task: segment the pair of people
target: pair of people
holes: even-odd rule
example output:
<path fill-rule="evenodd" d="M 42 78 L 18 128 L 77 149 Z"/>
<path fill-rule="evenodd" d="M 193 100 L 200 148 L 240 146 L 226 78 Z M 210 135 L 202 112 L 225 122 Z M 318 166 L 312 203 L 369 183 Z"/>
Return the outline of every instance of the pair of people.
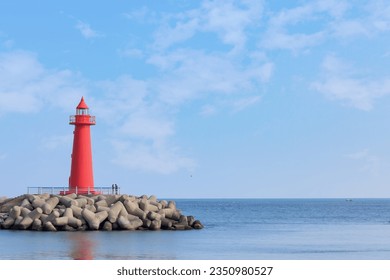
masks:
<path fill-rule="evenodd" d="M 118 194 L 118 188 L 117 184 L 112 184 L 112 193 L 114 194 Z"/>

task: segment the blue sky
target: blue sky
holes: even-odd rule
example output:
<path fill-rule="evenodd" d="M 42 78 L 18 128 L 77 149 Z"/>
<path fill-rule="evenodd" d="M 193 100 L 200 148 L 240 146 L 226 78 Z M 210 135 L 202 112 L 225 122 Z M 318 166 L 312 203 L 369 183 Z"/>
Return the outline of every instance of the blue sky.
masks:
<path fill-rule="evenodd" d="M 140 195 L 145 194 L 177 198 L 262 197 L 390 197 L 390 7 L 386 1 L 288 1 L 287 5 L 279 1 L 83 1 L 24 1 L 14 0 L 0 3 L 0 166 L 1 195 L 12 196 L 25 193 L 28 186 L 66 186 L 68 181 L 73 127 L 67 123 L 82 95 L 97 119 L 97 125 L 92 128 L 92 137 L 95 186 L 109 186 L 116 182 L 124 193 Z"/>

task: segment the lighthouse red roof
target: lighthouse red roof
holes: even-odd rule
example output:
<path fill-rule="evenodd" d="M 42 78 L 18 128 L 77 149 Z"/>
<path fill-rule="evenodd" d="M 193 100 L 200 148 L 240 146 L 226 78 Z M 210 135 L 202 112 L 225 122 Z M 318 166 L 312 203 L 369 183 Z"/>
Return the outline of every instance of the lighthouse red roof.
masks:
<path fill-rule="evenodd" d="M 77 109 L 89 109 L 86 103 L 85 102 L 83 97 L 82 97 L 80 102 L 76 108 Z"/>

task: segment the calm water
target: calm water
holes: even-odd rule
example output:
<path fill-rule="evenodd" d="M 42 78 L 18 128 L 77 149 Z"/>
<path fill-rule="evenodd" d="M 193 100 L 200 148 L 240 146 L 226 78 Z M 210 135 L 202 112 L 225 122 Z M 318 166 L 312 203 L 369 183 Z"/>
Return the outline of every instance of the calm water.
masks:
<path fill-rule="evenodd" d="M 75 258 L 108 259 L 288 259 L 390 259 L 390 199 L 355 199 L 349 202 L 342 199 L 272 199 L 240 200 L 227 199 L 223 200 L 176 200 L 178 206 L 184 214 L 193 215 L 202 221 L 205 226 L 203 230 L 182 231 L 84 232 L 40 232 L 0 230 L 0 259 L 71 259 Z"/>

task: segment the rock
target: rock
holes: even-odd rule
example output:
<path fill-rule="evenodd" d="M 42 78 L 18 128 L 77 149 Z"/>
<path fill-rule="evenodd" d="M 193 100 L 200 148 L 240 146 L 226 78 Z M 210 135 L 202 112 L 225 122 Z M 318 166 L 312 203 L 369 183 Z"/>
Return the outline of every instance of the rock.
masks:
<path fill-rule="evenodd" d="M 187 216 L 188 225 L 191 226 L 194 224 L 195 218 L 192 216 Z"/>
<path fill-rule="evenodd" d="M 86 206 L 88 202 L 86 198 L 77 198 L 76 200 L 75 198 L 76 204 L 77 206 L 81 208 L 85 207 L 85 204 Z M 89 204 L 87 205 L 91 205 L 93 204 Z"/>
<path fill-rule="evenodd" d="M 99 206 L 108 207 L 107 201 L 105 200 L 102 200 L 95 202 L 95 206 L 98 207 Z"/>
<path fill-rule="evenodd" d="M 158 212 L 158 210 L 159 210 L 157 206 L 150 204 L 150 203 L 147 199 L 143 198 L 139 203 L 139 208 L 143 210 L 144 211 Z"/>
<path fill-rule="evenodd" d="M 147 214 L 147 218 L 150 220 L 161 220 L 162 216 L 161 218 L 161 215 L 155 212 L 150 212 Z"/>
<path fill-rule="evenodd" d="M 28 215 L 28 214 L 32 211 L 27 208 L 21 208 L 21 216 L 23 217 L 27 217 Z"/>
<path fill-rule="evenodd" d="M 120 228 L 126 230 L 134 230 L 139 227 L 143 225 L 143 224 L 142 220 L 138 218 L 137 220 L 130 220 L 126 218 L 128 217 L 120 216 L 117 221 Z"/>
<path fill-rule="evenodd" d="M 103 212 L 99 212 L 95 214 L 95 217 L 98 219 L 99 223 L 99 224 L 103 222 L 108 216 L 108 213 L 105 211 L 101 211 Z"/>
<path fill-rule="evenodd" d="M 111 222 L 107 221 L 106 221 L 103 226 L 102 229 L 106 231 L 112 231 L 113 227 L 113 224 Z"/>
<path fill-rule="evenodd" d="M 161 227 L 164 228 L 171 228 L 173 224 L 173 221 L 167 218 L 161 218 Z"/>
<path fill-rule="evenodd" d="M 143 224 L 142 226 L 145 228 L 149 228 L 151 224 L 151 221 L 148 219 L 144 219 L 142 220 Z"/>
<path fill-rule="evenodd" d="M 179 218 L 179 223 L 181 224 L 188 225 L 188 221 L 187 216 L 181 215 Z"/>
<path fill-rule="evenodd" d="M 79 218 L 79 219 L 82 218 L 82 208 L 79 207 L 74 205 L 72 205 L 71 204 L 70 209 L 72 209 L 74 217 Z"/>
<path fill-rule="evenodd" d="M 106 202 L 109 207 L 114 204 L 120 199 L 121 195 L 107 195 L 106 198 Z"/>
<path fill-rule="evenodd" d="M 42 213 L 43 213 L 42 209 L 39 207 L 32 211 L 25 217 L 23 219 L 17 226 L 19 229 L 23 229 L 24 230 L 30 227 L 35 219 L 39 219 Z"/>
<path fill-rule="evenodd" d="M 68 225 L 68 222 L 69 218 L 65 216 L 61 217 L 59 217 L 54 219 L 52 223 L 53 225 L 57 227 L 62 226 Z"/>
<path fill-rule="evenodd" d="M 161 220 L 153 220 L 151 223 L 150 227 L 148 228 L 152 230 L 157 230 L 161 229 L 161 224 L 162 224 Z"/>
<path fill-rule="evenodd" d="M 176 203 L 174 201 L 170 201 L 169 200 L 168 205 L 167 207 L 171 209 L 176 210 Z"/>
<path fill-rule="evenodd" d="M 55 207 L 56 207 L 59 202 L 59 198 L 57 197 L 52 197 L 48 199 L 47 199 L 45 203 L 42 205 L 42 209 L 44 214 L 50 214 Z"/>
<path fill-rule="evenodd" d="M 25 195 L 14 198 L 8 199 L 7 199 L 2 203 L 0 205 L 0 213 L 8 213 L 14 205 L 20 206 L 21 202 L 25 199 Z"/>
<path fill-rule="evenodd" d="M 0 228 L 4 229 L 39 230 L 52 231 L 63 230 L 68 231 L 81 230 L 96 230 L 101 229 L 106 231 L 117 230 L 157 230 L 161 229 L 170 230 L 174 230 L 201 229 L 203 226 L 200 221 L 191 216 L 182 215 L 180 210 L 176 208 L 176 203 L 173 201 L 159 201 L 155 195 L 138 197 L 131 195 L 83 195 L 69 194 L 64 196 L 58 195 L 53 195 L 47 194 L 36 195 L 27 194 L 15 198 L 3 200 L 0 204 L 0 210 L 5 209 L 7 211 L 0 211 Z"/>
<path fill-rule="evenodd" d="M 2 227 L 5 229 L 8 229 L 12 227 L 14 225 L 15 221 L 15 219 L 11 217 L 9 217 L 2 223 Z"/>
<path fill-rule="evenodd" d="M 162 206 L 162 208 L 166 208 L 168 204 L 169 203 L 165 200 L 164 200 L 160 201 L 160 202 Z"/>
<path fill-rule="evenodd" d="M 83 224 L 81 220 L 77 218 L 73 217 L 68 217 L 68 225 L 74 228 L 78 228 L 82 226 Z"/>
<path fill-rule="evenodd" d="M 140 218 L 140 219 L 144 219 L 146 218 L 146 214 L 143 210 L 139 208 L 137 203 L 126 200 L 124 203 L 125 208 L 128 213 L 136 216 Z"/>
<path fill-rule="evenodd" d="M 15 220 L 16 219 L 21 215 L 21 208 L 20 206 L 16 206 L 16 205 L 12 207 L 9 213 L 9 216 Z"/>
<path fill-rule="evenodd" d="M 174 224 L 173 227 L 177 230 L 184 230 L 186 226 L 187 225 L 179 224 Z"/>
<path fill-rule="evenodd" d="M 203 229 L 204 227 L 199 220 L 196 220 L 193 225 L 193 228 L 196 229 Z"/>
<path fill-rule="evenodd" d="M 113 223 L 116 222 L 117 218 L 118 218 L 119 214 L 124 207 L 124 206 L 121 201 L 117 201 L 111 208 L 108 213 L 108 218 L 109 222 Z"/>
<path fill-rule="evenodd" d="M 74 193 L 70 193 L 72 194 L 65 195 L 65 197 L 68 197 L 74 200 L 75 199 L 79 196 L 78 195 Z"/>
<path fill-rule="evenodd" d="M 51 224 L 54 220 L 55 219 L 59 217 L 60 216 L 59 211 L 51 211 L 53 212 L 49 214 L 51 215 L 45 216 L 46 215 L 41 215 L 40 220 L 41 218 L 42 223 L 45 224 L 47 222 L 51 222 Z"/>
<path fill-rule="evenodd" d="M 96 212 L 96 207 L 93 205 L 87 205 L 86 204 L 85 209 L 87 209 L 94 213 Z"/>
<path fill-rule="evenodd" d="M 69 225 L 65 225 L 59 228 L 61 229 L 59 230 L 64 231 L 76 231 L 77 229 Z"/>
<path fill-rule="evenodd" d="M 108 207 L 98 205 L 96 208 L 96 212 L 106 211 L 109 212 L 110 210 L 110 208 Z"/>
<path fill-rule="evenodd" d="M 140 219 L 140 218 L 136 216 L 131 214 L 128 214 L 124 216 L 125 218 L 126 216 L 129 221 L 136 220 Z"/>
<path fill-rule="evenodd" d="M 112 224 L 112 230 L 120 230 L 120 228 L 117 222 L 116 222 Z"/>
<path fill-rule="evenodd" d="M 19 226 L 19 225 L 24 218 L 21 216 L 19 216 L 14 222 L 13 227 L 12 225 L 12 229 L 20 229 Z"/>
<path fill-rule="evenodd" d="M 7 199 L 7 197 L 3 196 L 1 197 L 0 198 L 0 204 L 4 203 Z"/>
<path fill-rule="evenodd" d="M 32 228 L 30 229 L 37 231 L 41 231 L 42 229 L 42 221 L 40 219 L 36 219 L 33 221 Z"/>
<path fill-rule="evenodd" d="M 25 198 L 20 205 L 20 207 L 26 207 L 27 205 L 31 205 L 30 201 L 26 198 Z"/>
<path fill-rule="evenodd" d="M 86 208 L 82 210 L 82 215 L 83 217 L 86 221 L 88 225 L 91 230 L 98 230 L 100 223 L 99 219 L 94 215 L 96 214 L 92 212 Z M 99 213 L 101 213 L 100 211 Z"/>
<path fill-rule="evenodd" d="M 49 221 L 45 223 L 43 229 L 47 231 L 57 231 L 57 230 L 54 226 L 50 221 Z"/>
<path fill-rule="evenodd" d="M 68 208 L 72 206 L 72 205 L 77 206 L 77 202 L 71 197 L 67 196 L 61 196 L 59 199 L 61 204 Z"/>
<path fill-rule="evenodd" d="M 45 200 L 44 200 L 40 198 L 36 198 L 32 201 L 31 205 L 32 203 L 33 208 L 43 208 L 43 205 L 46 203 Z"/>
<path fill-rule="evenodd" d="M 61 215 L 64 217 L 72 218 L 73 216 L 73 210 L 70 208 L 66 208 L 63 214 Z"/>

